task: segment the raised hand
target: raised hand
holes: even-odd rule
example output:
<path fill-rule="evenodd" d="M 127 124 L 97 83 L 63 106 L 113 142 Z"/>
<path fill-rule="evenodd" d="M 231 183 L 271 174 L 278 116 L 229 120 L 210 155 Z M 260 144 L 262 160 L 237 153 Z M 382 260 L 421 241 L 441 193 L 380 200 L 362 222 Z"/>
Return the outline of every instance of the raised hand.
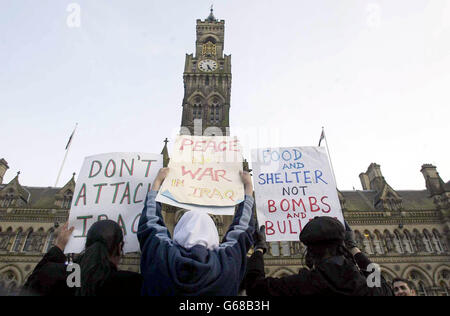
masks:
<path fill-rule="evenodd" d="M 55 246 L 56 246 L 63 251 L 64 251 L 65 248 L 74 229 L 73 225 L 69 230 L 68 227 L 68 223 L 67 221 L 64 225 L 59 228 L 58 229 L 56 233 L 57 235 L 55 242 Z"/>
<path fill-rule="evenodd" d="M 264 225 L 259 228 L 258 228 L 257 224 L 255 228 L 254 239 L 254 247 L 255 251 L 261 251 L 264 255 L 267 251 L 268 247 L 267 247 L 265 231 L 265 227 Z"/>
<path fill-rule="evenodd" d="M 244 185 L 245 193 L 247 195 L 252 196 L 253 194 L 253 186 L 251 176 L 249 172 L 245 171 L 240 171 L 240 173 L 241 179 Z"/>

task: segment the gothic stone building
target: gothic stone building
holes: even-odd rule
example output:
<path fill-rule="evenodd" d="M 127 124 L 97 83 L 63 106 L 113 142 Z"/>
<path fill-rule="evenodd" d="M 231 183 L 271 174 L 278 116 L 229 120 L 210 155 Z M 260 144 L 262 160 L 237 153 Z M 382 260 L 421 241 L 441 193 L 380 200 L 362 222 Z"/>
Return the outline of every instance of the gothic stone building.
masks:
<path fill-rule="evenodd" d="M 388 279 L 399 277 L 411 279 L 420 295 L 449 295 L 450 281 L 450 181 L 445 183 L 440 177 L 434 165 L 424 164 L 421 170 L 424 177 L 426 190 L 396 190 L 389 185 L 383 176 L 379 165 L 372 163 L 366 172 L 359 175 L 364 190 L 338 191 L 344 216 L 354 230 L 360 248 L 370 256 L 372 260 L 380 265 L 383 275 Z M 19 180 L 19 174 L 9 183 L 3 184 L 3 178 L 9 167 L 5 159 L 0 159 L 0 287 L 13 294 L 25 281 L 41 258 L 52 245 L 55 237 L 55 224 L 66 222 L 75 186 L 75 178 L 70 179 L 62 188 L 22 186 Z M 196 54 L 187 55 L 183 77 L 185 93 L 182 106 L 181 134 L 229 135 L 229 118 L 231 83 L 231 56 L 223 55 L 224 45 L 224 21 L 216 19 L 212 13 L 204 20 L 197 20 Z M 273 242 L 265 256 L 266 274 L 273 277 L 295 274 L 304 263 L 304 246 L 299 242 Z M 171 232 L 184 211 L 164 204 L 163 213 L 166 224 Z M 139 272 L 139 253 L 125 255 L 120 268 Z M 212 216 L 222 237 L 232 220 L 232 216 Z M 166 167 L 169 159 L 167 141 L 162 152 Z"/>

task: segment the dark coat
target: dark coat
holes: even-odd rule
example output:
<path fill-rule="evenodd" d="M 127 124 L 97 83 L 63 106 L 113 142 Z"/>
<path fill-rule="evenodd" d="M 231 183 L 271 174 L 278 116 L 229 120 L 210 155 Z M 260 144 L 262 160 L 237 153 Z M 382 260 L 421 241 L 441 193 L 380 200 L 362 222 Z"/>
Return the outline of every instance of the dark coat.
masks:
<path fill-rule="evenodd" d="M 240 284 L 244 277 L 246 269 L 247 253 L 253 243 L 254 221 L 252 214 L 252 208 L 255 200 L 250 196 L 245 195 L 245 201 L 240 204 L 236 212 L 232 223 L 222 242 L 217 249 L 211 250 L 201 245 L 197 245 L 187 250 L 174 243 L 164 223 L 161 211 L 161 204 L 155 202 L 156 190 L 148 193 L 140 221 L 137 235 L 141 249 L 141 270 L 144 278 L 143 295 L 158 296 L 162 295 L 175 296 L 232 296 L 237 295 Z"/>
<path fill-rule="evenodd" d="M 368 287 L 366 277 L 371 273 L 360 271 L 366 269 L 371 261 L 362 253 L 358 253 L 355 258 L 360 269 L 352 262 L 343 256 L 338 256 L 329 258 L 321 262 L 318 266 L 311 270 L 305 269 L 300 269 L 299 274 L 278 278 L 265 277 L 263 255 L 260 251 L 256 251 L 249 260 L 248 264 L 248 268 L 245 280 L 245 287 L 248 296 L 306 296 L 311 295 L 334 296 L 338 295 L 347 296 L 393 296 L 392 289 L 381 275 L 380 282 L 381 287 Z"/>
<path fill-rule="evenodd" d="M 69 288 L 67 284 L 67 278 L 72 272 L 67 272 L 66 255 L 57 247 L 52 247 L 43 257 L 27 280 L 22 289 L 21 295 L 52 296 L 71 296 L 75 295 L 75 287 Z M 97 292 L 97 296 L 139 296 L 142 285 L 142 276 L 138 273 L 126 271 L 119 271 L 112 264 L 112 272 L 108 278 Z"/>

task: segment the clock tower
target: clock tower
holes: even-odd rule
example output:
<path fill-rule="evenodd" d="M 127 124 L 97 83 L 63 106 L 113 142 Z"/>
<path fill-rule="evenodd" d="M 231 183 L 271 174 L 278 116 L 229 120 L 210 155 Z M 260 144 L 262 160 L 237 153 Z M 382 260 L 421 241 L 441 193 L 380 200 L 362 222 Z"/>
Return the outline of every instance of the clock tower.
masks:
<path fill-rule="evenodd" d="M 231 55 L 224 55 L 224 20 L 218 20 L 214 17 L 212 7 L 211 13 L 204 21 L 200 20 L 196 20 L 196 49 L 195 54 L 186 54 L 185 67 L 183 76 L 184 86 L 183 110 L 180 134 L 182 135 L 229 136 L 229 118 L 231 83 Z"/>

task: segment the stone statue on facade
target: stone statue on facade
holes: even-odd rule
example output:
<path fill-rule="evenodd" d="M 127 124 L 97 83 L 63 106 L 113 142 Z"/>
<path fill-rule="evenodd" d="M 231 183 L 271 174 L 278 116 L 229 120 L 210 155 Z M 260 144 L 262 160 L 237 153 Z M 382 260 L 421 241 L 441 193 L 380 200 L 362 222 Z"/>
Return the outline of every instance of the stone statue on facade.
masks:
<path fill-rule="evenodd" d="M 387 253 L 389 253 L 395 250 L 395 246 L 391 235 L 389 232 L 385 232 L 384 234 L 384 238 L 386 246 Z"/>

